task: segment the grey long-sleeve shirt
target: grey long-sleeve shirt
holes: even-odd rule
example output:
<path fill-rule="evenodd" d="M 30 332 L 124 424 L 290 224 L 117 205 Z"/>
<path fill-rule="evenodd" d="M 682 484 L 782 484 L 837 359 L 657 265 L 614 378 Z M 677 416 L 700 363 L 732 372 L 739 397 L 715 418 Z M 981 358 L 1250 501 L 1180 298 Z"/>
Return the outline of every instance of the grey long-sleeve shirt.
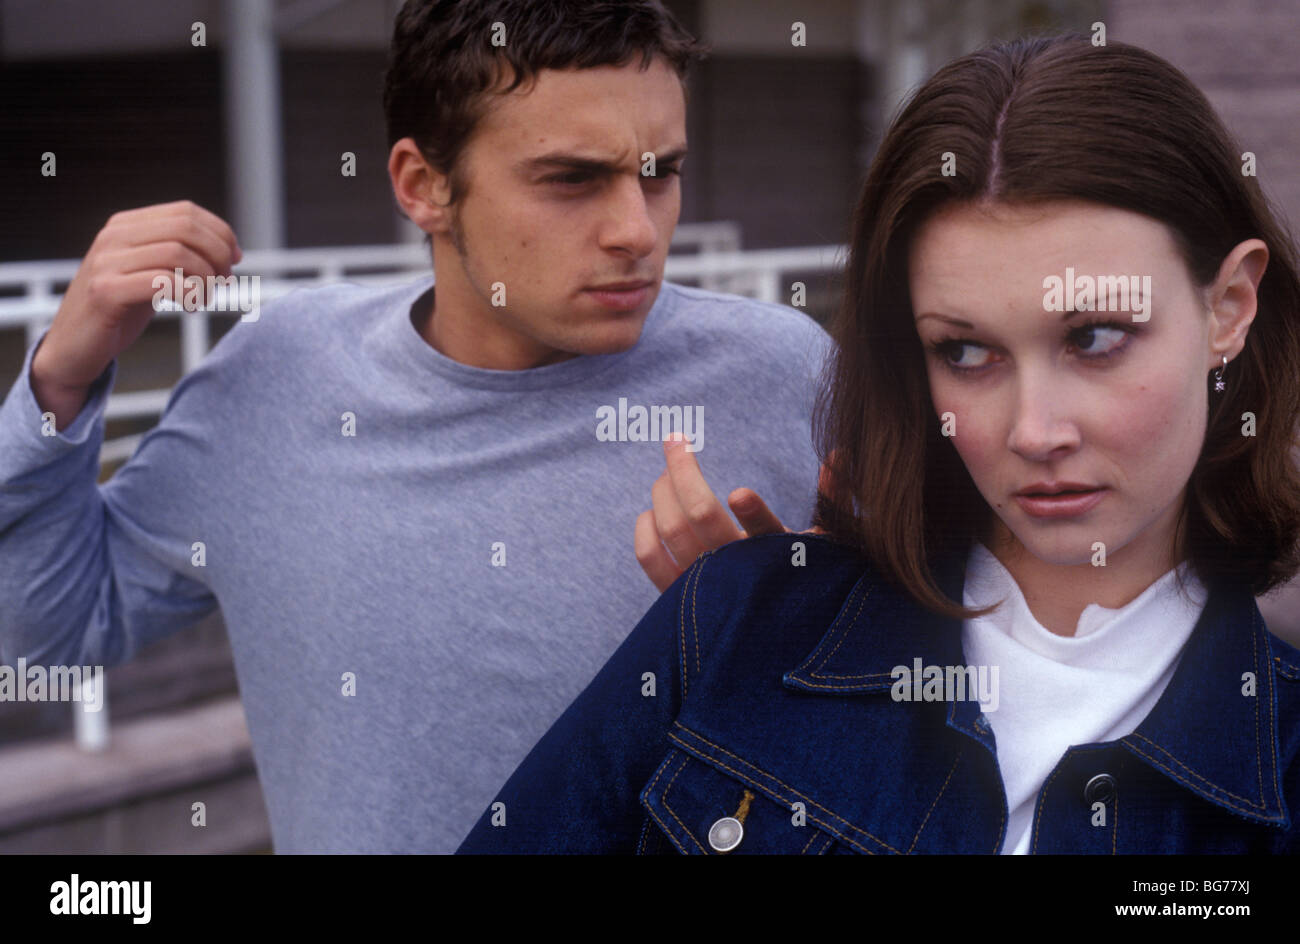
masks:
<path fill-rule="evenodd" d="M 658 596 L 633 554 L 633 525 L 663 467 L 657 407 L 683 407 L 703 473 L 719 496 L 741 485 L 755 488 L 790 528 L 808 527 L 819 469 L 808 429 L 811 403 L 829 340 L 810 318 L 794 310 L 665 283 L 634 349 L 519 371 L 475 369 L 448 359 L 422 340 L 410 318 L 412 304 L 433 286 L 431 278 L 382 289 L 345 285 L 297 291 L 264 306 L 257 321 L 238 322 L 172 393 L 161 420 L 107 484 L 96 484 L 104 411 L 118 364 L 108 366 L 73 424 L 46 436 L 29 380 L 34 344 L 0 410 L 0 664 L 112 665 L 220 606 L 229 636 L 277 852 L 451 852 L 538 738 L 582 689 Z"/>

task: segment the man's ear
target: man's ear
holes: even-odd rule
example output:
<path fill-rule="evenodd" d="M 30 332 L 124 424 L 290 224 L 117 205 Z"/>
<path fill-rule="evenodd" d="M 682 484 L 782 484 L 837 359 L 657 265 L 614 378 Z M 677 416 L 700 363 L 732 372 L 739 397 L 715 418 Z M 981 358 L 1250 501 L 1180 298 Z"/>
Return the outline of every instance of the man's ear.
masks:
<path fill-rule="evenodd" d="M 388 169 L 395 197 L 407 217 L 424 232 L 431 234 L 450 234 L 453 230 L 453 218 L 450 206 L 451 186 L 450 177 L 429 165 L 411 137 L 406 137 L 395 143 L 390 153 Z"/>

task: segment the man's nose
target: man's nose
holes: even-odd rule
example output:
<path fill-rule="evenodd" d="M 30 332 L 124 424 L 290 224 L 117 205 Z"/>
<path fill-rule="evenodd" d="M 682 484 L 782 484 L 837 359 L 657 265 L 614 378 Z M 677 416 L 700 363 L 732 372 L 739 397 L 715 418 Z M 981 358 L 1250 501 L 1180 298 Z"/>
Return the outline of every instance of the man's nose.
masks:
<path fill-rule="evenodd" d="M 620 177 L 613 191 L 614 195 L 609 208 L 610 216 L 605 225 L 602 236 L 603 247 L 611 250 L 624 252 L 636 258 L 644 257 L 654 251 L 658 238 L 658 229 L 650 214 L 640 177 Z"/>

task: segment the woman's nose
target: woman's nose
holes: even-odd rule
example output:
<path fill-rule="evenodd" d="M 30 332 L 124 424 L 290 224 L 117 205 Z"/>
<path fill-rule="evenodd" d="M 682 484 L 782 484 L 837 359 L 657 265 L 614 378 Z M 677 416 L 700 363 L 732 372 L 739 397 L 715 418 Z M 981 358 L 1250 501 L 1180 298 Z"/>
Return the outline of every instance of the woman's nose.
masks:
<path fill-rule="evenodd" d="M 1071 394 L 1060 384 L 1045 376 L 1021 379 L 1016 397 L 1008 440 L 1008 448 L 1027 459 L 1041 460 L 1064 448 L 1077 448 L 1081 438 L 1075 417 L 1078 407 L 1077 394 Z"/>

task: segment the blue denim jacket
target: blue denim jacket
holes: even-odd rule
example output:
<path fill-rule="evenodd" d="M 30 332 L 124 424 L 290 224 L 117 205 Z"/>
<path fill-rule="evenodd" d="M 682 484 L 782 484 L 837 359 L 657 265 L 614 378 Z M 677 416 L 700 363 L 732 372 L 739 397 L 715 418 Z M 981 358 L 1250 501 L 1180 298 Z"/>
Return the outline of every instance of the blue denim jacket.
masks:
<path fill-rule="evenodd" d="M 1003 846 L 1008 811 L 990 726 L 974 700 L 895 701 L 890 693 L 895 665 L 964 665 L 960 621 L 936 617 L 884 580 L 853 550 L 817 535 L 784 534 L 739 541 L 702 556 L 664 593 L 597 676 L 527 756 L 458 852 L 891 853 L 997 853 Z M 1300 847 L 1290 813 L 1300 801 L 1300 652 L 1268 632 L 1249 590 L 1215 585 L 1163 697 L 1133 733 L 1116 741 L 1071 746 L 1038 792 L 1031 844 L 1033 853 L 1296 853 Z M 960 601 L 966 560 L 956 555 L 936 563 L 936 578 L 950 598 Z M 806 565 L 796 567 L 793 543 L 806 545 Z M 1256 694 L 1242 694 L 1250 672 Z"/>

